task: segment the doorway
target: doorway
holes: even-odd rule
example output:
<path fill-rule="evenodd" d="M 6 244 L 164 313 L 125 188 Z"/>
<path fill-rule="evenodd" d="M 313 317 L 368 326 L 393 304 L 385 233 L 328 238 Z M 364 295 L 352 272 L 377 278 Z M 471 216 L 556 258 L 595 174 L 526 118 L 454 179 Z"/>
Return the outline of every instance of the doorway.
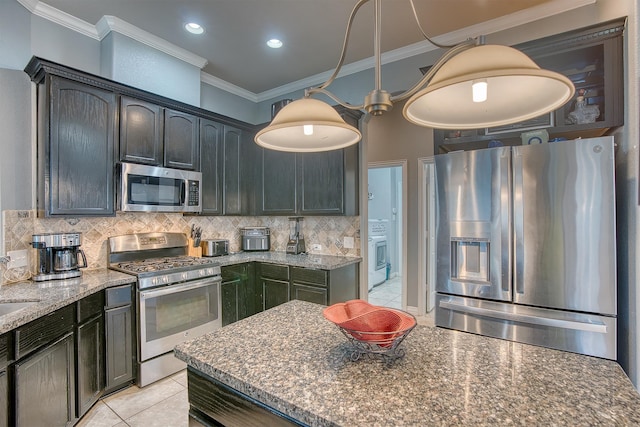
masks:
<path fill-rule="evenodd" d="M 368 193 L 367 197 L 368 207 L 367 227 L 368 235 L 367 257 L 368 267 L 367 275 L 368 301 L 372 304 L 400 309 L 404 309 L 406 305 L 406 266 L 404 250 L 405 244 L 406 165 L 406 161 L 390 163 L 370 163 L 368 169 Z"/>

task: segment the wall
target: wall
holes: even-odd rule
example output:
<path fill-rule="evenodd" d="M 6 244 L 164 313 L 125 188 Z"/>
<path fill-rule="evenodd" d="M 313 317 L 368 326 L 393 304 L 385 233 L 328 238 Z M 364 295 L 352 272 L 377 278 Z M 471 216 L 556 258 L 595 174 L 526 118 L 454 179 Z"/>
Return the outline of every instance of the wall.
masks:
<path fill-rule="evenodd" d="M 405 120 L 402 114 L 402 105 L 400 104 L 384 115 L 376 117 L 368 117 L 364 131 L 367 142 L 367 159 L 368 163 L 387 161 L 398 161 L 407 160 L 407 228 L 408 232 L 406 237 L 407 251 L 406 257 L 407 265 L 407 306 L 418 307 L 419 276 L 418 239 L 419 220 L 418 215 L 418 193 L 420 189 L 418 177 L 418 158 L 433 155 L 433 132 L 429 129 L 412 124 Z"/>
<path fill-rule="evenodd" d="M 200 68 L 155 49 L 149 47 L 124 35 L 112 31 L 102 40 L 100 49 L 101 75 L 106 78 L 173 99 L 195 106 L 200 106 Z"/>
<path fill-rule="evenodd" d="M 248 226 L 265 226 L 271 229 L 271 250 L 285 252 L 289 234 L 289 224 L 288 217 L 206 217 L 187 216 L 177 213 L 119 213 L 114 217 L 88 218 L 37 218 L 35 210 L 9 210 L 3 212 L 5 217 L 5 243 L 7 250 L 16 250 L 27 249 L 31 260 L 30 267 L 7 270 L 5 264 L 0 264 L 0 283 L 4 283 L 28 279 L 31 272 L 35 271 L 36 251 L 31 248 L 32 235 L 53 232 L 82 232 L 82 248 L 86 253 L 89 269 L 107 268 L 107 238 L 116 235 L 157 231 L 189 233 L 192 225 L 202 228 L 202 238 L 207 239 L 219 238 L 230 240 L 230 252 L 237 252 L 241 250 L 239 229 Z M 359 217 L 305 217 L 302 229 L 308 249 L 316 242 L 322 246 L 321 250 L 307 252 L 315 254 L 350 256 L 359 256 L 359 239 L 356 232 L 359 227 Z M 355 249 L 346 249 L 341 245 L 345 236 L 356 237 Z"/>

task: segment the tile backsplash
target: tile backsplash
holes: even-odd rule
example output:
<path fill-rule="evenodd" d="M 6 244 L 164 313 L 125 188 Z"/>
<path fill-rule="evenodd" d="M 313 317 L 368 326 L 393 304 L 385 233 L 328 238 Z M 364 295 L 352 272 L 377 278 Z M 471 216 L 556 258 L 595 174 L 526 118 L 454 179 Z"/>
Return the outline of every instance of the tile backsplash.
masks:
<path fill-rule="evenodd" d="M 116 217 L 48 218 L 38 218 L 36 211 L 8 210 L 2 212 L 6 251 L 27 249 L 30 257 L 30 268 L 7 269 L 5 264 L 0 263 L 0 272 L 5 283 L 29 279 L 32 271 L 35 271 L 36 255 L 35 251 L 31 246 L 32 234 L 56 232 L 82 232 L 82 247 L 87 257 L 88 269 L 106 268 L 107 264 L 107 239 L 112 236 L 124 234 L 161 231 L 189 233 L 191 226 L 202 227 L 202 239 L 228 239 L 231 253 L 240 251 L 241 247 L 239 229 L 248 226 L 262 226 L 269 227 L 271 232 L 271 251 L 285 251 L 289 230 L 289 217 L 270 217 L 213 216 L 207 217 L 187 216 L 177 213 L 117 213 Z M 360 256 L 360 216 L 320 217 L 304 217 L 302 227 L 308 252 L 327 255 Z M 348 249 L 343 247 L 344 237 L 353 237 L 355 241 L 354 248 Z M 311 250 L 313 244 L 321 244 L 321 250 Z"/>

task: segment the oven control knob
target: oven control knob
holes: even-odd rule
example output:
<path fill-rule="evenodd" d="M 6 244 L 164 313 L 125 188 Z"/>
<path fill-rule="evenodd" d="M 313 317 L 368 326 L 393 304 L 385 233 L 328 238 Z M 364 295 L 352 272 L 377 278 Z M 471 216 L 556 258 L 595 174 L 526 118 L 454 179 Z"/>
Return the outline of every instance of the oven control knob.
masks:
<path fill-rule="evenodd" d="M 152 285 L 157 285 L 158 283 L 158 278 L 156 277 L 152 278 L 151 281 Z"/>
<path fill-rule="evenodd" d="M 188 274 L 187 272 L 183 272 L 181 275 L 182 280 L 187 280 L 188 278 Z"/>
<path fill-rule="evenodd" d="M 206 274 L 206 270 L 204 269 L 200 269 L 199 271 L 199 275 L 201 276 L 205 276 Z"/>
<path fill-rule="evenodd" d="M 162 276 L 162 281 L 165 285 L 166 284 L 169 282 L 169 278 L 166 276 Z"/>
<path fill-rule="evenodd" d="M 213 275 L 213 268 L 208 268 L 207 271 L 208 275 Z"/>

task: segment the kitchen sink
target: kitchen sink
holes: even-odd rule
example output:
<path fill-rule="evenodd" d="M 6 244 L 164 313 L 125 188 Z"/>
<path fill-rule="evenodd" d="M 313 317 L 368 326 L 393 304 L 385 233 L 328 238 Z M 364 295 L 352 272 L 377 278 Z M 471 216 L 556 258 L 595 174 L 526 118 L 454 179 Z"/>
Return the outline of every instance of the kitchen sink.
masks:
<path fill-rule="evenodd" d="M 12 302 L 0 302 L 0 317 L 17 311 L 21 310 L 37 303 L 39 301 L 34 301 Z"/>

